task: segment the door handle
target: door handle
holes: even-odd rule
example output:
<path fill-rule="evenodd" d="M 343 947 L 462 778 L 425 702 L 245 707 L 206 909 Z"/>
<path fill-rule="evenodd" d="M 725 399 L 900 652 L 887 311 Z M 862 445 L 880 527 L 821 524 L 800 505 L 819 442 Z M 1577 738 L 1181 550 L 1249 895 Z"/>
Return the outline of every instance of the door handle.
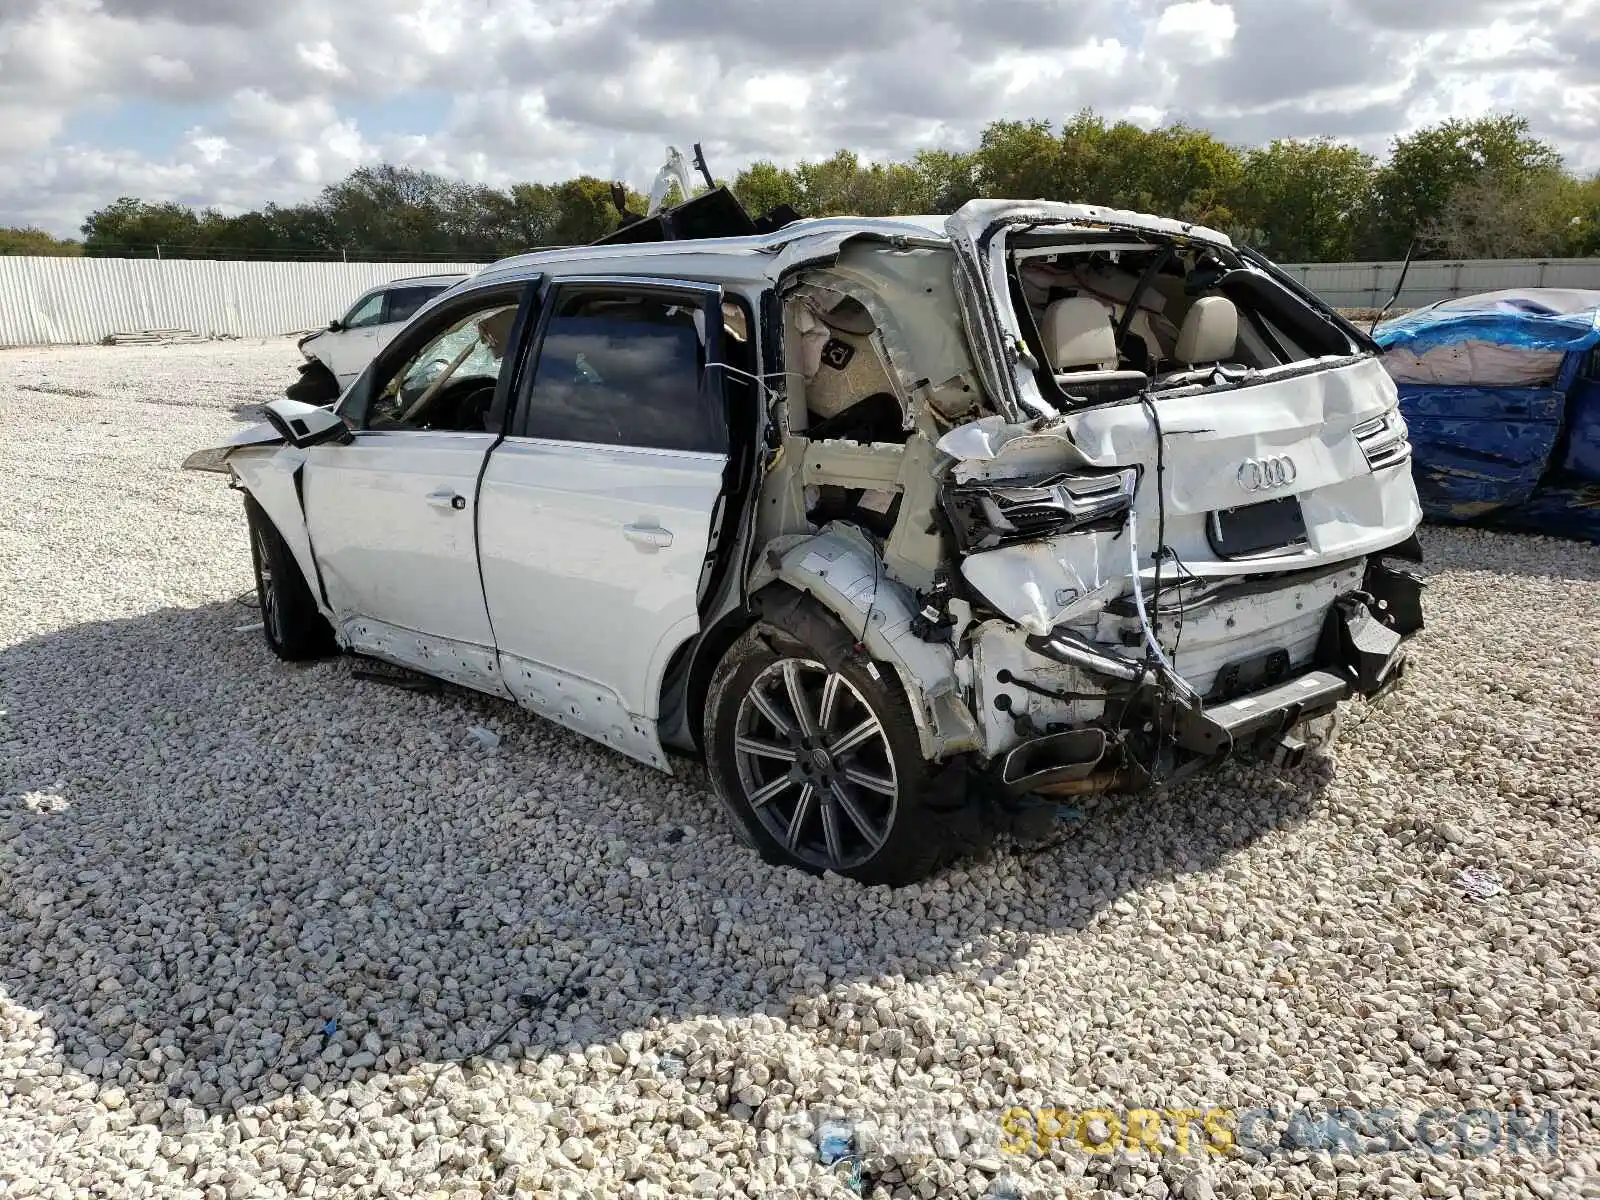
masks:
<path fill-rule="evenodd" d="M 456 511 L 463 510 L 466 506 L 466 498 L 448 489 L 443 489 L 430 493 L 427 497 L 428 502 L 435 507 L 451 509 Z"/>
<path fill-rule="evenodd" d="M 630 524 L 623 527 L 624 536 L 633 543 L 643 548 L 651 550 L 671 547 L 673 539 L 671 532 L 655 525 Z"/>

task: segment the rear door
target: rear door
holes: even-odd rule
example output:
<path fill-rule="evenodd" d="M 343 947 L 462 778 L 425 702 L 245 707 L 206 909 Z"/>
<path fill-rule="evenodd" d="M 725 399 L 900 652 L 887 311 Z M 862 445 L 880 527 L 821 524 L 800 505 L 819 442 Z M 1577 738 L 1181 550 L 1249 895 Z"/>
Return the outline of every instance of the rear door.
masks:
<path fill-rule="evenodd" d="M 699 602 L 728 459 L 728 438 L 720 371 L 707 365 L 722 362 L 721 290 L 694 282 L 601 279 L 561 281 L 547 302 L 535 360 L 523 374 L 510 434 L 491 454 L 480 492 L 480 563 L 504 684 L 517 699 L 535 711 L 652 765 L 667 766 L 655 729 L 662 678 L 673 651 L 699 631 Z"/>

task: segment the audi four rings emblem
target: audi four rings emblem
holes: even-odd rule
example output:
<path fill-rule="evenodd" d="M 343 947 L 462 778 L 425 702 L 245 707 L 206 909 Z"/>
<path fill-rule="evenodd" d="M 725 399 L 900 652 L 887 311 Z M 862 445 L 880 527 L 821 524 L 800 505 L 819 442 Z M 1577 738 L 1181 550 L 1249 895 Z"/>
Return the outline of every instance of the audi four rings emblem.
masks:
<path fill-rule="evenodd" d="M 1247 459 L 1241 464 L 1237 476 L 1239 484 L 1244 491 L 1251 493 L 1283 487 L 1293 483 L 1297 477 L 1297 469 L 1293 459 L 1286 455 L 1257 459 Z"/>

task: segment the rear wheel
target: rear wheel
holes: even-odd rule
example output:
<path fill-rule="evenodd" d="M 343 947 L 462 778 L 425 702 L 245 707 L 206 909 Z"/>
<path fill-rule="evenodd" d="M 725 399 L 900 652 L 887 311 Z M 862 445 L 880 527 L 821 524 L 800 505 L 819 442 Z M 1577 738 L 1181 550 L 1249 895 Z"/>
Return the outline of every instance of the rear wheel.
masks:
<path fill-rule="evenodd" d="M 259 604 L 266 641 L 276 655 L 286 661 L 299 661 L 332 656 L 339 652 L 331 627 L 318 610 L 311 592 L 289 547 L 259 504 L 247 493 L 245 503 Z"/>
<path fill-rule="evenodd" d="M 942 823 L 923 807 L 929 776 L 911 710 L 892 673 L 866 659 L 849 657 L 830 668 L 823 655 L 805 631 L 762 621 L 733 644 L 716 670 L 707 699 L 704 730 L 708 765 L 719 796 L 769 861 L 845 874 L 864 883 L 898 885 L 921 879 L 939 863 L 943 849 Z"/>

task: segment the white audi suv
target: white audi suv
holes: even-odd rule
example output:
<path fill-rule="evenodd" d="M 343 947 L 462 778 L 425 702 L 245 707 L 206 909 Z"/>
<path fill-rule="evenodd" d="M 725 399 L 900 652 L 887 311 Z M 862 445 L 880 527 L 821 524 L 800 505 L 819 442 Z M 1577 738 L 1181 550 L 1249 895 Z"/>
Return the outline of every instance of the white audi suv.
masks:
<path fill-rule="evenodd" d="M 226 472 L 244 492 L 268 644 L 285 659 L 349 652 L 376 657 L 514 702 L 664 771 L 671 749 L 704 756 L 718 798 L 768 859 L 891 885 L 914 880 L 1002 829 L 1037 830 L 1064 797 L 1172 782 L 1236 752 L 1293 764 L 1342 700 L 1395 686 L 1422 615 L 1410 447 L 1393 386 L 1368 338 L 1256 254 L 1201 226 L 1094 206 L 985 199 L 946 217 L 804 219 L 743 236 L 672 237 L 544 252 L 501 261 L 425 305 L 371 361 L 333 409 L 275 401 L 266 424 L 192 456 L 187 466 Z"/>

